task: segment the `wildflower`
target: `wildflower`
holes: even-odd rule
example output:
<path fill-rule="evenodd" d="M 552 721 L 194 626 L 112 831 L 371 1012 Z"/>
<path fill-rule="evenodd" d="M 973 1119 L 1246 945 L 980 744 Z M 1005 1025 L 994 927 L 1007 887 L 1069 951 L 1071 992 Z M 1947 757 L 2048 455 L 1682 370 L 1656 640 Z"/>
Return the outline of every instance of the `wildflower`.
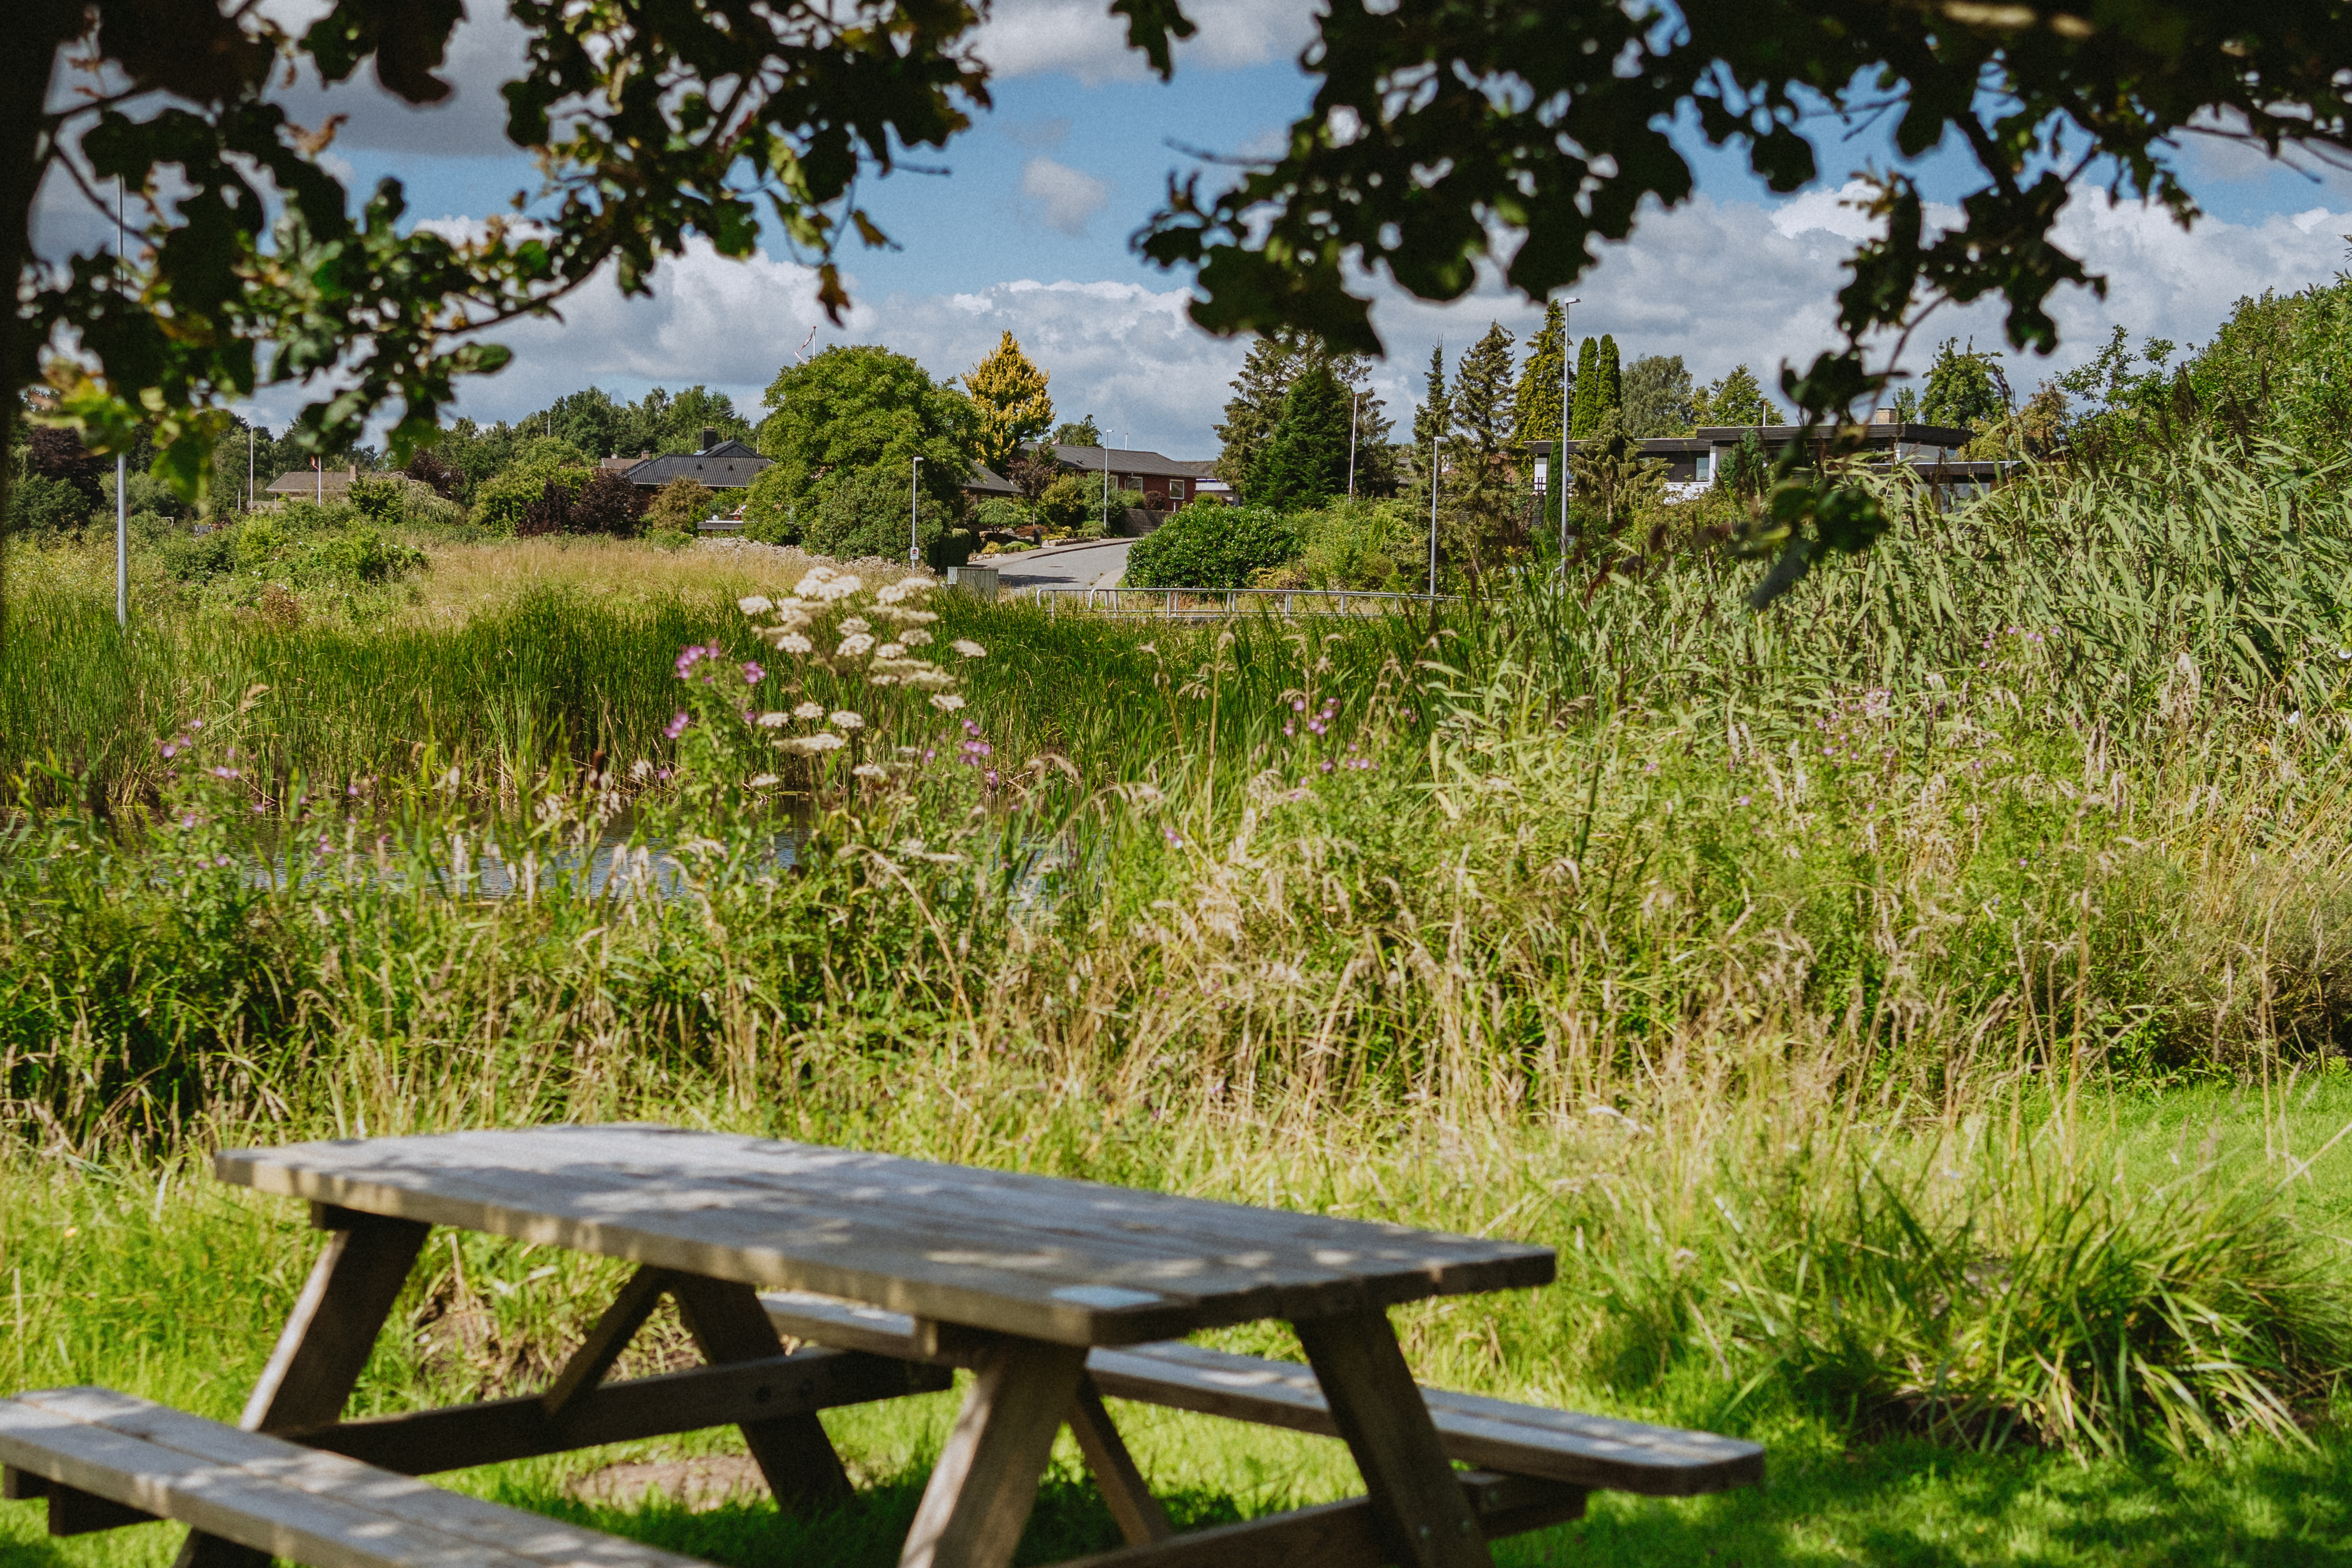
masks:
<path fill-rule="evenodd" d="M 871 630 L 871 624 L 862 616 L 853 616 L 844 619 L 840 624 L 840 629 L 845 633 L 866 633 Z"/>
<path fill-rule="evenodd" d="M 848 742 L 840 735 L 828 731 L 809 735 L 781 738 L 775 743 L 779 749 L 801 755 L 813 755 L 844 747 Z"/>
<path fill-rule="evenodd" d="M 1292 707 L 1294 710 L 1303 712 L 1306 706 L 1305 700 L 1302 698 L 1293 700 Z"/>
<path fill-rule="evenodd" d="M 902 642 L 894 641 L 879 645 L 875 650 L 876 659 L 894 660 L 905 658 L 907 649 Z"/>
<path fill-rule="evenodd" d="M 186 727 L 191 730 L 201 730 L 204 726 L 202 720 L 191 720 Z"/>
<path fill-rule="evenodd" d="M 775 607 L 773 602 L 763 596 L 754 595 L 739 599 L 739 608 L 745 616 L 754 616 L 767 613 Z"/>
<path fill-rule="evenodd" d="M 814 645 L 808 637 L 796 632 L 791 632 L 776 639 L 776 645 L 781 651 L 799 656 L 804 656 L 814 651 Z"/>
<path fill-rule="evenodd" d="M 1744 795 L 1738 797 L 1737 804 L 1744 806 L 1751 804 L 1751 795 Z"/>
<path fill-rule="evenodd" d="M 1181 847 L 1184 841 L 1172 828 L 1163 826 L 1163 835 L 1169 844 L 1172 847 Z"/>
<path fill-rule="evenodd" d="M 854 776 L 875 780 L 878 780 L 887 777 L 887 770 L 877 763 L 869 763 L 857 765 L 851 770 Z"/>
<path fill-rule="evenodd" d="M 993 770 L 989 770 L 985 775 L 986 783 L 992 787 L 999 784 L 999 774 Z"/>
<path fill-rule="evenodd" d="M 772 710 L 760 714 L 755 721 L 759 727 L 774 729 L 782 727 L 792 716 L 781 710 Z"/>
<path fill-rule="evenodd" d="M 929 700 L 932 706 L 943 711 L 954 711 L 963 707 L 965 700 L 960 695 L 952 693 L 934 694 Z"/>
<path fill-rule="evenodd" d="M 920 626 L 913 626 L 903 630 L 898 634 L 899 641 L 908 647 L 916 647 L 929 645 L 932 640 L 932 634 Z"/>
<path fill-rule="evenodd" d="M 832 567 L 821 564 L 812 567 L 794 587 L 795 595 L 804 598 L 818 598 L 826 597 L 824 590 L 835 574 Z"/>
<path fill-rule="evenodd" d="M 846 731 L 853 731 L 862 728 L 865 722 L 861 715 L 853 710 L 835 710 L 830 714 L 830 721 L 837 728 Z"/>
<path fill-rule="evenodd" d="M 967 658 L 977 658 L 983 657 L 986 651 L 982 646 L 968 638 L 958 638 L 950 644 L 950 647 L 959 654 Z"/>
<path fill-rule="evenodd" d="M 793 717 L 805 721 L 822 720 L 825 714 L 825 710 L 822 704 L 812 701 L 804 701 L 793 710 Z"/>
<path fill-rule="evenodd" d="M 172 758 L 176 754 L 178 748 L 173 742 L 164 742 L 161 749 L 161 754 L 163 758 L 167 760 Z"/>
<path fill-rule="evenodd" d="M 780 782 L 779 776 L 772 773 L 764 773 L 754 776 L 748 782 L 750 788 L 763 788 L 771 786 Z"/>
<path fill-rule="evenodd" d="M 680 651 L 676 662 L 676 673 L 680 679 L 686 679 L 696 665 L 703 659 L 716 655 L 720 650 L 698 645 L 689 645 Z"/>
<path fill-rule="evenodd" d="M 824 585 L 821 595 L 827 602 L 851 596 L 862 590 L 862 580 L 853 574 L 843 574 L 833 578 Z"/>
<path fill-rule="evenodd" d="M 673 741 L 677 740 L 689 725 L 690 720 L 688 713 L 684 710 L 678 710 L 666 728 L 666 735 Z"/>
<path fill-rule="evenodd" d="M 236 780 L 239 775 L 237 770 L 220 766 L 216 766 L 209 770 L 213 776 L 226 780 Z"/>
<path fill-rule="evenodd" d="M 632 764 L 630 771 L 631 779 L 643 781 L 652 771 L 651 764 L 647 759 L 640 758 Z"/>
<path fill-rule="evenodd" d="M 766 672 L 758 663 L 747 660 L 741 667 L 742 672 L 747 684 L 755 685 L 763 679 Z"/>
<path fill-rule="evenodd" d="M 863 633 L 854 633 L 842 640 L 836 650 L 836 658 L 856 658 L 864 655 L 874 647 L 874 640 L 869 635 Z"/>

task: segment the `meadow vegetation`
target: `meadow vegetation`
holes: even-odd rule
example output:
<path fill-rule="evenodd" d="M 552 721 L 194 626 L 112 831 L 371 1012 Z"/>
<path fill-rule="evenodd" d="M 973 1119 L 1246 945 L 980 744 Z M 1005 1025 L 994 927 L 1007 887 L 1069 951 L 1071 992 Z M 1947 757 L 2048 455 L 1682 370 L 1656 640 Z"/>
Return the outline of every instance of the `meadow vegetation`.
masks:
<path fill-rule="evenodd" d="M 447 600 L 339 626 L 201 616 L 117 647 L 92 581 L 47 557 L 0 662 L 20 804 L 0 864 L 0 1078 L 19 1137 L 0 1178 L 14 1321 L 0 1381 L 107 1381 L 217 1414 L 235 1409 L 309 1245 L 290 1208 L 215 1190 L 199 1158 L 226 1142 L 556 1119 L 652 1117 L 1536 1239 L 1560 1249 L 1555 1287 L 1400 1313 L 1414 1363 L 1433 1382 L 1757 1436 L 1774 1454 L 1767 1491 L 1697 1502 L 1598 1501 L 1592 1520 L 1511 1546 L 1505 1561 L 2330 1562 L 2352 1523 L 2339 1371 L 2352 1355 L 2352 1079 L 2343 1068 L 2352 833 L 2352 506 L 2335 473 L 2278 449 L 2189 444 L 2163 464 L 2046 474 L 1956 513 L 1890 489 L 1895 534 L 1757 616 L 1703 521 L 1662 535 L 1600 579 L 1539 561 L 1463 601 L 1383 616 L 1142 626 L 859 584 L 764 555 L 549 542 L 417 578 Z M 530 1388 L 604 1278 L 468 1237 L 415 1281 L 362 1402 Z M 467 1483 L 737 1563 L 885 1561 L 949 1408 L 937 1402 L 834 1420 L 872 1489 L 853 1521 L 807 1531 L 755 1509 L 606 1508 L 565 1490 L 598 1457 L 482 1471 Z M 1353 1479 L 1332 1445 L 1133 1411 L 1144 1468 L 1195 1519 L 1340 1494 Z M 1111 1540 L 1068 1456 L 1027 1557 Z M 143 1562 L 139 1533 L 40 1546 L 15 1512 L 0 1519 L 26 1562 Z M 668 560 L 673 578 L 599 588 L 604 564 Z"/>

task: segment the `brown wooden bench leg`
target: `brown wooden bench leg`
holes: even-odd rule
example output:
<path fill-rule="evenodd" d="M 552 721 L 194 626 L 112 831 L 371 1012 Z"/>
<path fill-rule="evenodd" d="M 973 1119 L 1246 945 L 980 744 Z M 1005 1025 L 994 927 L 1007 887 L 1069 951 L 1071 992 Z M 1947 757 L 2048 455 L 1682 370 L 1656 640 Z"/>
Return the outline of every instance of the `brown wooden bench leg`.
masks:
<path fill-rule="evenodd" d="M 1163 1508 L 1154 1497 L 1110 1418 L 1092 1378 L 1081 1373 L 1068 1417 L 1073 1435 L 1126 1542 L 1138 1545 L 1168 1538 L 1173 1532 Z"/>
<path fill-rule="evenodd" d="M 429 1232 L 427 1224 L 323 1207 L 314 1211 L 314 1223 L 331 1232 L 240 1419 L 244 1430 L 275 1433 L 331 1423 L 339 1418 Z M 268 1554 L 192 1531 L 178 1557 L 174 1568 L 267 1568 Z"/>
<path fill-rule="evenodd" d="M 1372 1309 L 1361 1312 L 1300 1321 L 1294 1325 L 1323 1390 L 1334 1424 L 1354 1455 L 1395 1562 L 1419 1568 L 1491 1568 L 1492 1557 L 1383 1310 Z"/>
<path fill-rule="evenodd" d="M 850 1498 L 853 1490 L 845 1468 L 815 1413 L 803 1413 L 743 1424 L 739 1429 L 780 1506 L 799 1510 L 840 1504 Z M 688 1332 L 706 1360 L 715 1365 L 766 1359 L 782 1354 L 782 1341 L 750 1284 L 675 1273 L 665 1280 Z"/>
<path fill-rule="evenodd" d="M 901 1568 L 1003 1568 L 1009 1563 L 1034 1504 L 1055 1437 L 1071 1409 L 1087 1355 L 1085 1349 L 1003 1336 L 992 1336 L 977 1349 L 974 1382 L 938 1462 L 902 1552 Z"/>

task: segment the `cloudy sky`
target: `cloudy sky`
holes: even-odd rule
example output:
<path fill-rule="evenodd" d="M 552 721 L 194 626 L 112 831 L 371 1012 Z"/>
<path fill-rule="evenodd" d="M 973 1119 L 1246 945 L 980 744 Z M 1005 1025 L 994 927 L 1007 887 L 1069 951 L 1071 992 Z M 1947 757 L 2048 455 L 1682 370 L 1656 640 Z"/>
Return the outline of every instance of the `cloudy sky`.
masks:
<path fill-rule="evenodd" d="M 846 329 L 826 324 L 807 271 L 779 252 L 739 263 L 699 250 L 663 267 L 653 299 L 627 300 L 604 287 L 573 299 L 560 323 L 530 323 L 498 335 L 518 352 L 506 372 L 467 383 L 459 409 L 481 420 L 516 417 L 592 382 L 621 396 L 700 383 L 729 392 L 755 418 L 762 388 L 804 343 L 887 342 L 943 378 L 963 373 L 1009 328 L 1046 372 L 1062 417 L 1093 415 L 1115 441 L 1190 458 L 1214 454 L 1214 426 L 1245 345 L 1211 338 L 1188 322 L 1186 280 L 1140 262 L 1128 242 L 1193 150 L 1241 155 L 1273 146 L 1309 94 L 1295 59 L 1309 34 L 1312 5 L 1301 0 L 1190 0 L 1200 28 L 1170 85 L 1150 79 L 1098 0 L 998 0 L 981 45 L 996 75 L 996 110 L 926 173 L 903 173 L 872 188 L 870 206 L 903 248 L 845 257 L 856 310 Z M 1773 198 L 1732 159 L 1699 150 L 1700 195 L 1674 212 L 1654 212 L 1578 285 L 1577 332 L 1613 332 L 1626 355 L 1680 353 L 1702 381 L 1746 362 L 1772 384 L 1780 365 L 1824 347 L 1839 264 L 1859 220 L 1840 200 L 1847 170 L 1864 157 L 1832 132 L 1819 139 L 1827 184 L 1791 199 Z M 2055 302 L 2066 346 L 2054 361 L 2011 363 L 2021 392 L 2095 348 L 2114 324 L 2181 342 L 2202 341 L 2242 295 L 2327 280 L 2344 261 L 2352 219 L 2352 180 L 2282 170 L 2220 142 L 2187 149 L 2193 186 L 2210 215 L 2187 234 L 2158 214 L 2084 190 L 2066 213 L 2061 234 L 2111 285 L 2105 300 L 2072 291 Z M 397 174 L 418 217 L 463 219 L 499 210 L 532 172 L 503 148 L 497 87 L 514 68 L 517 36 L 502 16 L 463 26 L 449 71 L 459 90 L 452 107 L 411 111 L 365 86 L 338 91 L 333 107 L 352 115 L 330 155 L 362 184 Z M 1539 320 L 1538 309 L 1491 285 L 1448 307 L 1383 296 L 1375 319 L 1391 350 L 1381 384 L 1393 415 L 1411 405 L 1433 342 L 1455 354 L 1497 319 L 1523 338 Z M 1935 330 L 1997 343 L 1994 317 L 1955 313 Z M 46 248 L 79 230 L 79 214 L 45 203 Z M 308 124 L 327 111 L 315 93 L 294 92 L 291 108 Z M 299 400 L 265 399 L 259 412 L 279 423 Z"/>

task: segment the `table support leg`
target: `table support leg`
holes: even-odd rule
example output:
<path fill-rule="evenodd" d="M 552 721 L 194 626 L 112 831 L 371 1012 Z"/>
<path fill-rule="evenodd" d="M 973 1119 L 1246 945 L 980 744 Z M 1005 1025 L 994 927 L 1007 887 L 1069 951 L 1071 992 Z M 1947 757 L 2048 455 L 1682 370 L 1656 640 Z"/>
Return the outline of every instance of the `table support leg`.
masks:
<path fill-rule="evenodd" d="M 842 1504 L 853 1495 L 848 1477 L 816 1414 L 803 1413 L 742 1424 L 740 1431 L 780 1506 L 797 1510 Z M 764 1359 L 783 1353 L 782 1341 L 750 1284 L 675 1273 L 665 1280 L 688 1332 L 706 1360 L 714 1365 Z"/>
<path fill-rule="evenodd" d="M 1396 1562 L 1416 1568 L 1491 1568 L 1492 1557 L 1382 1309 L 1302 1321 L 1294 1325 L 1325 1394 L 1334 1424 L 1354 1456 Z"/>
<path fill-rule="evenodd" d="M 319 1222 L 331 1232 L 241 1417 L 240 1426 L 249 1431 L 276 1432 L 328 1424 L 339 1418 L 429 1232 L 427 1224 L 328 1208 L 320 1212 Z M 269 1555 L 200 1531 L 190 1531 L 174 1568 L 268 1568 Z"/>
<path fill-rule="evenodd" d="M 1086 1349 L 1003 1336 L 980 1349 L 973 1384 L 933 1472 L 900 1558 L 901 1568 L 1003 1568 L 1010 1563 L 1030 1513 L 1056 1434 L 1069 1412 L 1085 1365 Z"/>
<path fill-rule="evenodd" d="M 1133 1546 L 1168 1538 L 1173 1532 L 1163 1508 L 1152 1493 L 1112 1421 L 1090 1376 L 1081 1373 L 1067 1417 L 1073 1435 L 1125 1540 Z"/>

